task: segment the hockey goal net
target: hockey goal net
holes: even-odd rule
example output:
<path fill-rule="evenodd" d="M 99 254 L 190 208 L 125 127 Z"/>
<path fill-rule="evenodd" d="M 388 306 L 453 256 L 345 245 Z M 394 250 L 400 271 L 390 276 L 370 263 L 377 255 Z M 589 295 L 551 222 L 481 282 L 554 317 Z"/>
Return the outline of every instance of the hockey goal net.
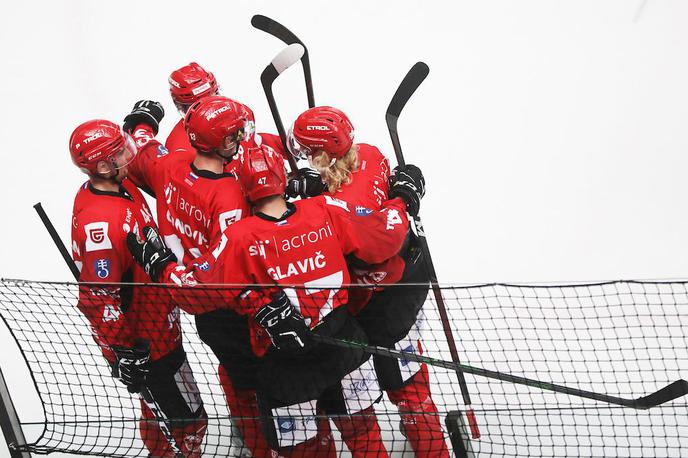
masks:
<path fill-rule="evenodd" d="M 548 384 L 635 400 L 688 376 L 688 282 L 622 282 L 598 284 L 530 286 L 498 284 L 442 288 L 461 363 L 489 371 L 545 382 L 539 387 L 465 373 L 482 437 L 468 441 L 476 456 L 685 456 L 688 452 L 688 397 L 681 396 L 645 410 L 548 390 Z M 76 284 L 4 280 L 0 281 L 0 315 L 18 348 L 5 351 L 25 360 L 35 391 L 27 389 L 32 383 L 10 387 L 27 440 L 19 449 L 38 454 L 57 452 L 118 457 L 147 456 L 138 434 L 139 401 L 110 375 L 110 370 L 93 339 L 86 321 L 76 307 L 78 288 Z M 203 444 L 203 456 L 231 456 L 236 452 L 228 425 L 230 416 L 217 375 L 217 359 L 198 338 L 192 318 L 182 313 L 185 349 L 210 420 Z M 454 370 L 448 369 L 451 358 L 435 302 L 430 294 L 420 314 L 424 355 L 448 364 L 430 364 L 432 393 L 444 426 L 448 414 L 465 409 Z M 384 397 L 374 406 L 387 448 L 392 456 L 415 456 L 402 431 L 398 409 Z M 456 434 L 468 440 L 466 430 L 458 432 L 450 425 L 444 432 L 450 451 L 457 452 Z M 348 457 L 345 444 L 336 443 L 337 450 Z M 24 409 L 24 404 L 41 406 L 36 410 Z M 5 373 L 21 365 L 4 365 Z"/>

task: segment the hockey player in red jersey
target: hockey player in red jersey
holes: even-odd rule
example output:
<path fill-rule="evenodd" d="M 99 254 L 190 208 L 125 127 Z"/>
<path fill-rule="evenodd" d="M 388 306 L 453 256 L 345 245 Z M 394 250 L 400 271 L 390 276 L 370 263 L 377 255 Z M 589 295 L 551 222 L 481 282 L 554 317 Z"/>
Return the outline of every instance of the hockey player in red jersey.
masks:
<path fill-rule="evenodd" d="M 249 208 L 236 176 L 227 170 L 239 151 L 253 145 L 253 115 L 243 104 L 221 96 L 212 95 L 201 98 L 186 109 L 184 127 L 191 144 L 188 150 L 177 150 L 168 153 L 154 138 L 163 109 L 157 102 L 147 101 L 137 102 L 132 111 L 125 119 L 125 130 L 133 132 L 141 151 L 132 163 L 130 173 L 135 180 L 151 188 L 157 197 L 157 211 L 161 234 L 180 262 L 188 265 L 208 250 L 209 246 L 228 226 L 249 214 Z M 213 351 L 220 363 L 218 370 L 230 410 L 235 417 L 243 416 L 235 412 L 241 409 L 242 397 L 248 390 L 255 391 L 254 370 L 254 356 L 244 336 L 248 335 L 247 320 L 230 310 L 215 310 L 195 316 L 198 335 Z M 232 442 L 237 453 L 243 453 L 244 443 L 239 436 L 246 437 L 245 444 L 249 449 L 265 448 L 264 444 L 253 444 L 255 434 L 232 429 Z M 147 116 L 146 109 L 157 116 Z"/>
<path fill-rule="evenodd" d="M 195 265 L 184 268 L 151 260 L 164 258 L 165 249 L 155 231 L 147 230 L 145 242 L 129 237 L 130 249 L 135 257 L 154 278 L 196 288 L 173 290 L 194 314 L 193 296 L 199 297 L 199 287 L 205 294 L 223 294 L 215 303 L 224 302 L 248 317 L 251 323 L 251 339 L 255 352 L 262 357 L 258 366 L 259 394 L 269 416 L 276 421 L 266 425 L 270 442 L 280 447 L 280 452 L 298 456 L 323 456 L 322 444 L 329 436 L 312 421 L 296 421 L 297 417 L 313 418 L 320 407 L 330 414 L 341 416 L 335 421 L 354 456 L 387 456 L 380 434 L 367 389 L 358 390 L 354 387 L 370 383 L 356 370 L 367 358 L 357 349 L 338 349 L 309 343 L 309 328 L 323 334 L 360 341 L 365 338 L 345 306 L 348 290 L 339 286 L 350 282 L 344 255 L 370 263 L 381 262 L 398 251 L 406 234 L 408 222 L 405 215 L 407 202 L 419 202 L 418 186 L 408 182 L 395 183 L 390 196 L 402 198 L 386 202 L 379 212 L 357 213 L 344 202 L 329 196 L 288 203 L 284 199 L 285 180 L 283 163 L 271 149 L 264 147 L 244 156 L 239 175 L 248 197 L 254 204 L 255 215 L 229 227 L 212 251 L 202 258 L 207 263 L 202 270 Z M 205 289 L 198 283 L 249 284 L 272 284 L 277 286 L 257 291 L 261 301 L 248 291 Z M 343 389 L 345 384 L 353 389 Z"/>
<path fill-rule="evenodd" d="M 291 196 L 310 197 L 324 192 L 347 202 L 361 212 L 377 210 L 387 198 L 390 167 L 387 159 L 376 147 L 361 143 L 354 144 L 354 131 L 352 123 L 344 113 L 334 107 L 315 107 L 304 112 L 297 119 L 289 133 L 288 146 L 297 158 L 306 158 L 315 170 L 303 169 L 289 182 L 288 191 Z M 420 331 L 423 321 L 418 315 L 428 293 L 428 278 L 424 268 L 421 253 L 412 233 L 401 254 L 377 265 L 362 265 L 353 262 L 350 266 L 353 282 L 368 286 L 351 290 L 350 306 L 369 336 L 371 344 L 415 352 L 422 352 Z M 400 411 L 405 433 L 418 457 L 447 457 L 448 453 L 436 407 L 431 397 L 427 365 L 375 356 L 375 365 L 381 386 Z M 380 283 L 390 284 L 395 282 L 421 284 L 425 286 L 398 286 L 381 291 L 370 286 Z M 398 175 L 395 179 L 403 179 L 406 174 L 415 172 L 411 167 L 394 170 Z"/>
<path fill-rule="evenodd" d="M 207 251 L 209 244 L 230 224 L 246 216 L 249 210 L 236 176 L 225 171 L 225 166 L 233 160 L 239 150 L 240 142 L 250 140 L 253 134 L 253 124 L 252 117 L 243 104 L 221 96 L 208 96 L 195 103 L 187 110 L 185 126 L 186 133 L 192 140 L 189 149 L 169 152 L 155 138 L 163 111 L 159 103 L 150 101 L 137 102 L 130 114 L 125 117 L 124 130 L 132 133 L 141 151 L 130 166 L 130 175 L 135 182 L 152 189 L 157 198 L 156 207 L 161 234 L 180 262 L 186 264 Z M 144 116 L 142 111 L 144 107 L 156 112 L 157 118 Z"/>
<path fill-rule="evenodd" d="M 113 370 L 113 376 L 118 377 L 132 393 L 141 392 L 142 418 L 140 424 L 141 437 L 151 456 L 171 458 L 179 452 L 186 457 L 200 457 L 207 419 L 201 398 L 183 348 L 178 310 L 162 290 L 108 285 L 124 282 L 148 282 L 148 276 L 133 260 L 126 246 L 126 234 L 140 234 L 142 227 L 154 225 L 151 213 L 139 190 L 127 179 L 128 169 L 137 152 L 134 141 L 115 124 L 105 120 L 92 120 L 79 125 L 71 135 L 69 145 L 72 160 L 90 179 L 80 187 L 75 199 L 72 222 L 73 257 L 80 270 L 80 282 L 78 307 L 90 323 L 95 339 Z M 93 282 L 107 282 L 103 285 L 87 284 Z"/>
<path fill-rule="evenodd" d="M 184 126 L 184 119 L 189 108 L 192 105 L 203 97 L 219 94 L 219 87 L 213 73 L 207 71 L 194 61 L 172 72 L 168 79 L 170 87 L 170 93 L 174 103 L 181 115 L 181 119 L 177 122 L 167 138 L 165 145 L 168 150 L 183 149 L 191 149 L 192 147 Z"/>
<path fill-rule="evenodd" d="M 219 95 L 219 86 L 214 75 L 195 62 L 191 63 L 173 71 L 168 78 L 171 96 L 175 105 L 182 116 L 170 133 L 165 143 L 165 147 L 170 151 L 179 149 L 191 150 L 192 146 L 184 126 L 184 119 L 189 108 L 196 102 L 207 96 Z M 246 142 L 259 144 L 263 142 L 276 149 L 282 149 L 280 138 L 274 134 L 260 133 L 246 139 Z M 250 121 L 254 122 L 253 114 L 249 107 L 243 106 L 250 114 Z M 234 172 L 230 165 L 228 171 Z"/>

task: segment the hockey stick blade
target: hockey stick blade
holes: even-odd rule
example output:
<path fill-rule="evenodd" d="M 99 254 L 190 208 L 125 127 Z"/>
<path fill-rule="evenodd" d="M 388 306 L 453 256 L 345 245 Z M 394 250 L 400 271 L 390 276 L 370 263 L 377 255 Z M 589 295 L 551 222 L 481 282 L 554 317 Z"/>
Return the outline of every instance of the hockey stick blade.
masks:
<path fill-rule="evenodd" d="M 268 66 L 263 71 L 260 78 L 263 88 L 285 152 L 288 152 L 286 138 L 286 132 L 279 113 L 274 96 L 272 85 L 279 75 L 298 61 L 304 55 L 305 49 L 302 45 L 295 43 L 288 46 L 278 53 Z M 293 173 L 297 170 L 297 165 L 295 160 L 292 155 L 287 153 L 286 155 Z"/>
<path fill-rule="evenodd" d="M 634 401 L 634 405 L 632 407 L 639 409 L 648 409 L 665 403 L 686 395 L 688 394 L 688 381 L 681 379 L 647 396 L 638 399 Z"/>
<path fill-rule="evenodd" d="M 429 74 L 429 68 L 424 62 L 417 62 L 409 71 L 402 81 L 391 100 L 386 112 L 386 120 L 392 141 L 398 164 L 403 165 L 404 161 L 397 130 L 398 119 L 403 109 L 411 97 Z"/>
<path fill-rule="evenodd" d="M 265 32 L 277 38 L 288 45 L 296 43 L 302 45 L 304 49 L 304 53 L 301 59 L 303 69 L 309 108 L 315 107 L 309 56 L 308 51 L 304 43 L 294 34 L 288 29 L 278 22 L 268 17 L 261 15 L 254 15 L 251 20 L 252 27 Z"/>
<path fill-rule="evenodd" d="M 275 56 L 271 63 L 278 75 L 280 74 L 297 62 L 304 55 L 305 49 L 301 44 L 295 43 L 289 45 Z"/>

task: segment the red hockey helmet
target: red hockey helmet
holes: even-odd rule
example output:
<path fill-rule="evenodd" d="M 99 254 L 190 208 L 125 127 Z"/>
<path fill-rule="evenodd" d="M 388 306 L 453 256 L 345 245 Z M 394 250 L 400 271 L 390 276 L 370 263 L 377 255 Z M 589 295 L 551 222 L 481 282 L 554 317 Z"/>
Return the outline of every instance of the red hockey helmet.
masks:
<path fill-rule="evenodd" d="M 190 105 L 197 101 L 201 98 L 210 95 L 217 95 L 219 87 L 213 74 L 207 71 L 197 63 L 193 62 L 172 72 L 168 79 L 170 86 L 170 92 L 175 104 L 182 114 L 186 112 Z"/>
<path fill-rule="evenodd" d="M 246 141 L 252 137 L 255 130 L 252 111 L 242 104 L 223 96 L 208 96 L 194 103 L 187 112 L 184 123 L 190 142 L 194 148 L 203 152 L 216 153 L 227 159 L 237 152 L 235 151 L 228 156 L 221 154 L 225 147 L 225 139 L 229 137 L 238 144 L 241 141 Z"/>
<path fill-rule="evenodd" d="M 137 148 L 131 136 L 123 131 L 120 126 L 110 121 L 99 119 L 84 122 L 78 126 L 70 136 L 69 147 L 72 160 L 83 172 L 92 175 L 98 175 L 97 164 L 102 161 L 109 161 L 113 170 L 117 170 L 127 165 L 136 156 Z"/>
<path fill-rule="evenodd" d="M 289 133 L 288 146 L 291 153 L 298 158 L 304 158 L 311 155 L 320 150 L 324 150 L 332 159 L 338 159 L 344 156 L 353 145 L 354 133 L 353 126 L 347 116 L 340 110 L 329 106 L 313 107 L 302 113 L 295 121 Z"/>
<path fill-rule="evenodd" d="M 265 145 L 261 145 L 260 147 L 248 149 L 241 155 L 241 160 L 239 168 L 237 172 L 244 192 L 249 201 L 254 202 L 263 198 L 275 195 L 283 195 L 286 187 L 286 177 L 283 157 L 271 148 Z"/>

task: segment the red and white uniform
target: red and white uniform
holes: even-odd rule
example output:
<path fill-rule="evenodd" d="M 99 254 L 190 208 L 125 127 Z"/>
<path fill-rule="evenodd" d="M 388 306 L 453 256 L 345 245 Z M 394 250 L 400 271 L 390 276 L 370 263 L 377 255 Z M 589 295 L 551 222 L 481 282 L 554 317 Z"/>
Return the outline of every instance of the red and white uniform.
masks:
<path fill-rule="evenodd" d="M 404 202 L 400 199 L 394 199 L 385 203 L 381 211 L 361 214 L 345 202 L 327 195 L 292 203 L 286 217 L 275 219 L 260 215 L 250 217 L 230 226 L 210 252 L 185 268 L 169 265 L 161 278 L 180 284 L 193 285 L 200 283 L 236 285 L 257 284 L 273 284 L 281 286 L 300 309 L 309 326 L 314 327 L 329 311 L 347 303 L 347 290 L 338 287 L 350 282 L 345 257 L 351 255 L 367 263 L 378 263 L 396 254 L 402 245 L 408 226 Z M 225 303 L 242 314 L 252 317 L 263 304 L 245 300 L 236 300 L 241 290 L 223 290 Z M 173 294 L 183 296 L 184 309 L 192 313 L 204 313 L 207 296 L 200 303 L 192 289 L 173 289 Z M 252 344 L 257 355 L 263 355 L 271 343 L 259 325 L 252 323 Z M 304 286 L 297 291 L 288 286 Z M 270 291 L 262 291 L 267 297 L 271 297 Z"/>
<path fill-rule="evenodd" d="M 390 166 L 387 159 L 377 147 L 368 144 L 360 143 L 356 145 L 359 168 L 351 174 L 351 182 L 344 184 L 332 195 L 355 206 L 359 206 L 377 211 L 388 198 Z"/>
<path fill-rule="evenodd" d="M 184 125 L 184 120 L 182 117 L 173 128 L 167 138 L 165 142 L 165 147 L 170 151 L 172 151 L 180 149 L 189 151 L 193 151 L 194 149 L 190 142 L 186 131 Z"/>
<path fill-rule="evenodd" d="M 132 231 L 141 235 L 142 227 L 155 225 L 150 211 L 140 192 L 133 183 L 125 178 L 118 192 L 106 192 L 97 190 L 88 182 L 81 186 L 75 198 L 72 222 L 72 250 L 74 259 L 80 269 L 79 282 L 103 282 L 112 283 L 127 282 L 148 283 L 150 278 L 134 261 L 127 248 L 126 235 Z M 132 347 L 136 338 L 144 338 L 151 343 L 151 359 L 155 361 L 181 345 L 181 336 L 178 309 L 171 305 L 170 298 L 161 290 L 107 286 L 100 287 L 81 285 L 79 292 L 78 307 L 91 324 L 95 339 L 107 360 L 112 363 L 116 360 L 110 346 Z"/>
<path fill-rule="evenodd" d="M 448 457 L 448 452 L 437 413 L 437 409 L 431 397 L 428 370 L 426 365 L 411 364 L 406 369 L 418 368 L 417 372 L 407 375 L 410 379 L 403 388 L 396 390 L 387 390 L 388 397 L 399 408 L 405 427 L 407 436 L 418 457 Z M 377 210 L 388 197 L 389 187 L 388 182 L 390 167 L 387 158 L 374 146 L 358 143 L 357 148 L 359 169 L 352 173 L 350 182 L 341 186 L 333 195 L 355 207 L 356 211 Z M 405 266 L 405 261 L 401 256 L 397 255 L 381 263 L 351 269 L 352 283 L 367 285 L 379 283 L 393 284 L 401 280 Z M 361 310 L 373 295 L 373 288 L 351 289 L 349 308 L 353 314 Z M 396 344 L 396 349 L 408 351 L 407 346 L 412 345 L 422 355 L 421 335 L 418 322 L 407 337 Z"/>
<path fill-rule="evenodd" d="M 150 187 L 157 197 L 157 213 L 161 234 L 180 262 L 187 264 L 207 251 L 209 245 L 229 225 L 248 215 L 250 209 L 244 198 L 240 185 L 232 173 L 217 174 L 206 170 L 198 170 L 193 164 L 195 149 L 186 150 L 182 149 L 169 151 L 154 138 L 152 130 L 148 126 L 140 125 L 133 133 L 140 150 L 130 168 L 129 173 L 138 183 Z"/>
<path fill-rule="evenodd" d="M 356 144 L 359 168 L 351 173 L 351 181 L 342 185 L 336 192 L 328 194 L 347 202 L 354 207 L 356 212 L 364 212 L 372 210 L 379 210 L 382 204 L 388 199 L 390 166 L 388 160 L 377 147 L 363 143 Z M 394 256 L 381 263 L 357 268 L 351 268 L 351 284 L 372 285 L 379 283 L 391 284 L 400 280 L 405 266 L 403 259 L 399 256 Z M 372 288 L 353 289 L 349 306 L 351 312 L 355 314 L 367 303 L 373 292 Z"/>

